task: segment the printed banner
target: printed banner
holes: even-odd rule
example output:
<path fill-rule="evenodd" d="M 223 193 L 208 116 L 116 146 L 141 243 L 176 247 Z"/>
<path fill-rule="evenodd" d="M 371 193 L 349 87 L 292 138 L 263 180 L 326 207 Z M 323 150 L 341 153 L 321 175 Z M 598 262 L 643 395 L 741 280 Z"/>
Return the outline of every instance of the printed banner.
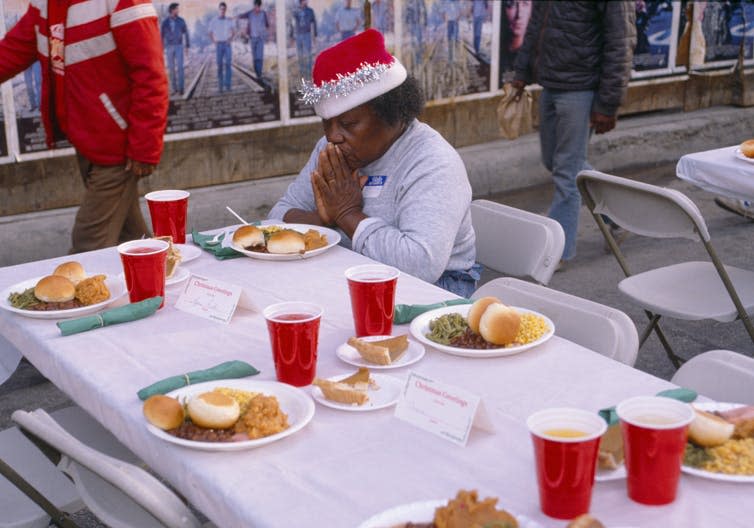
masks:
<path fill-rule="evenodd" d="M 3 110 L 3 105 L 0 97 L 0 158 L 7 156 L 9 151 L 8 149 L 5 128 L 5 116 Z"/>
<path fill-rule="evenodd" d="M 533 6 L 533 0 L 509 0 L 504 2 L 501 11 L 499 60 L 500 68 L 500 85 L 513 80 L 515 60 L 518 52 L 522 45 L 528 24 L 532 14 Z"/>
<path fill-rule="evenodd" d="M 741 43 L 744 45 L 744 59 L 750 59 L 754 58 L 754 2 L 738 0 L 726 0 L 722 1 L 696 2 L 696 9 L 703 10 L 698 20 L 701 25 L 701 32 L 703 36 L 704 56 L 705 64 L 727 61 L 737 60 Z"/>

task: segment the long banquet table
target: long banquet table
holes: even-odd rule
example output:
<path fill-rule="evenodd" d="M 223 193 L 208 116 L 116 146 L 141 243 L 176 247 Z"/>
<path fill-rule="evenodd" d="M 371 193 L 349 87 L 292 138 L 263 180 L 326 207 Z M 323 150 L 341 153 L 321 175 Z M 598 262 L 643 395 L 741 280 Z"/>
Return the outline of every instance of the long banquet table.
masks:
<path fill-rule="evenodd" d="M 168 444 L 148 433 L 136 390 L 164 377 L 236 359 L 246 360 L 262 370 L 254 379 L 272 380 L 275 376 L 264 318 L 258 311 L 238 310 L 229 325 L 198 318 L 173 308 L 182 287 L 168 288 L 166 307 L 147 319 L 62 338 L 54 322 L 27 318 L 1 310 L 0 333 L 19 348 L 40 371 L 112 432 L 219 527 L 270 527 L 293 526 L 354 527 L 374 513 L 405 503 L 453 497 L 459 489 L 477 488 L 483 496 L 497 496 L 503 506 L 547 526 L 563 526 L 567 523 L 548 518 L 539 511 L 531 445 L 524 419 L 532 412 L 549 406 L 575 406 L 595 411 L 630 396 L 654 393 L 670 387 L 670 383 L 611 360 L 557 336 L 541 346 L 512 357 L 474 359 L 452 356 L 430 349 L 420 363 L 387 373 L 404 379 L 411 369 L 430 378 L 452 383 L 479 394 L 496 429 L 494 434 L 473 429 L 467 446 L 459 447 L 394 418 L 392 408 L 368 412 L 344 412 L 317 405 L 314 419 L 300 431 L 280 441 L 256 449 L 223 453 L 198 451 Z M 319 349 L 318 375 L 329 376 L 350 371 L 333 353 L 353 332 L 345 269 L 369 259 L 338 246 L 316 258 L 292 262 L 267 262 L 245 258 L 217 262 L 209 253 L 185 265 L 193 273 L 243 286 L 259 309 L 282 300 L 308 300 L 324 306 Z M 608 526 L 745 526 L 754 516 L 753 485 L 722 482 L 682 475 L 678 498 L 671 506 L 645 507 L 627 499 L 624 480 L 596 483 L 591 510 Z M 447 299 L 450 294 L 411 276 L 401 275 L 397 288 L 397 303 L 429 303 Z M 0 289 L 32 277 L 50 273 L 66 257 L 0 269 Z M 120 262 L 114 247 L 76 256 L 89 272 L 121 273 Z M 408 327 L 396 327 L 395 332 L 407 332 Z"/>
<path fill-rule="evenodd" d="M 733 146 L 688 154 L 681 157 L 676 168 L 676 173 L 679 178 L 687 181 L 709 192 L 735 199 L 754 201 L 754 159 L 747 161 L 737 158 L 735 153 L 739 146 Z"/>

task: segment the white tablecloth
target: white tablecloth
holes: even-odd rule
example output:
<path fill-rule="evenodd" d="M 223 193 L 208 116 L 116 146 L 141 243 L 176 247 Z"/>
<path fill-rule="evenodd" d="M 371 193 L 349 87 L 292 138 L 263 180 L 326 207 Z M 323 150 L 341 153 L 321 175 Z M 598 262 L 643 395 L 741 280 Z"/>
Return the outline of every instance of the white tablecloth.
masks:
<path fill-rule="evenodd" d="M 595 411 L 630 396 L 655 393 L 671 384 L 606 358 L 556 336 L 545 345 L 511 357 L 473 360 L 430 350 L 421 362 L 390 374 L 404 378 L 411 367 L 423 375 L 462 386 L 481 395 L 497 431 L 493 434 L 473 429 L 468 445 L 461 448 L 394 418 L 392 409 L 360 413 L 338 411 L 318 405 L 312 422 L 301 431 L 281 441 L 253 450 L 229 453 L 209 453 L 173 446 L 152 436 L 146 428 L 136 390 L 164 377 L 234 359 L 248 360 L 262 371 L 257 379 L 275 379 L 265 324 L 260 313 L 238 311 L 228 326 L 182 313 L 173 307 L 181 288 L 175 286 L 167 295 L 166 307 L 148 319 L 62 338 L 53 322 L 30 319 L 3 311 L 0 315 L 0 333 L 14 343 L 43 374 L 108 428 L 220 527 L 353 527 L 372 514 L 405 502 L 452 497 L 459 488 L 476 488 L 484 495 L 496 495 L 505 507 L 539 521 L 544 526 L 565 526 L 539 513 L 530 439 L 524 421 L 534 410 L 554 406 L 575 406 Z M 350 370 L 333 351 L 353 333 L 350 306 L 343 269 L 367 259 L 338 247 L 308 261 L 273 263 L 244 258 L 220 262 L 206 254 L 186 266 L 193 272 L 244 286 L 260 308 L 280 300 L 311 300 L 325 306 L 320 335 L 318 375 L 329 376 Z M 754 515 L 753 487 L 682 476 L 677 502 L 665 507 L 644 507 L 627 499 L 624 481 L 596 483 L 592 511 L 609 526 L 747 526 Z M 448 293 L 404 274 L 398 282 L 398 303 L 427 303 L 447 299 Z M 64 258 L 0 269 L 0 288 L 49 272 Z M 89 272 L 119 273 L 121 267 L 114 248 L 78 256 Z"/>
<path fill-rule="evenodd" d="M 735 146 L 684 155 L 679 161 L 676 168 L 677 176 L 709 192 L 736 199 L 754 201 L 754 160 L 748 162 L 737 158 L 734 153 L 739 147 Z"/>

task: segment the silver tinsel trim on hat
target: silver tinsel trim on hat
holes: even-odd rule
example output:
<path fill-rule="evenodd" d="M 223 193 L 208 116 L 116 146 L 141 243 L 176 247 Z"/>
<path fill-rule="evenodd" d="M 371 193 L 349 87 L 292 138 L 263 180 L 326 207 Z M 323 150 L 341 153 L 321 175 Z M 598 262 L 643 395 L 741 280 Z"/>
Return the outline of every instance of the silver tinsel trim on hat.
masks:
<path fill-rule="evenodd" d="M 356 71 L 347 75 L 338 74 L 336 80 L 326 82 L 318 87 L 312 82 L 302 78 L 302 85 L 299 91 L 301 101 L 306 104 L 310 105 L 314 105 L 323 100 L 333 97 L 344 97 L 364 86 L 369 83 L 379 80 L 383 73 L 389 69 L 390 65 L 379 63 L 372 64 L 362 63 Z"/>

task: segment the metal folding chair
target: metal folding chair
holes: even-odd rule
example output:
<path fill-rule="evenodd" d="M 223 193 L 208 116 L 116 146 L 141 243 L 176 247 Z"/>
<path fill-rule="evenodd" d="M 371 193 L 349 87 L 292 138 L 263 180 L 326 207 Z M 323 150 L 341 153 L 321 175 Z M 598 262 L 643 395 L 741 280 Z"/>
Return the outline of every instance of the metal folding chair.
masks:
<path fill-rule="evenodd" d="M 85 427 L 90 431 L 95 431 L 87 439 L 86 444 L 70 434 L 59 423 L 42 409 L 30 412 L 20 410 L 13 412 L 12 419 L 57 466 L 60 470 L 71 478 L 85 505 L 102 521 L 112 528 L 151 527 L 199 528 L 202 524 L 184 502 L 161 482 L 143 469 L 130 462 L 138 460 L 109 433 L 100 427 Z M 47 511 L 59 526 L 76 528 L 75 524 L 64 514 L 55 508 L 49 509 L 45 497 L 34 493 L 21 483 L 21 489 Z M 68 416 L 64 416 L 62 422 L 79 429 L 83 421 L 94 421 L 75 406 Z M 18 485 L 19 481 L 11 475 L 11 482 Z M 94 449 L 90 444 L 96 445 L 102 450 Z"/>
<path fill-rule="evenodd" d="M 697 355 L 682 365 L 674 375 L 671 381 L 677 385 L 690 388 L 712 399 L 723 402 L 730 402 L 754 405 L 754 359 L 729 350 L 712 350 Z"/>
<path fill-rule="evenodd" d="M 473 298 L 488 296 L 495 296 L 506 304 L 534 310 L 547 316 L 553 321 L 558 336 L 562 337 L 622 363 L 633 366 L 638 352 L 638 335 L 633 321 L 623 312 L 611 307 L 543 286 L 513 278 L 505 277 L 487 282 L 474 293 Z"/>
<path fill-rule="evenodd" d="M 529 277 L 542 284 L 547 284 L 555 271 L 562 256 L 565 240 L 563 229 L 557 221 L 543 216 L 487 200 L 474 200 L 471 205 L 472 221 L 476 236 L 477 261 L 484 266 L 504 275 L 519 277 Z"/>
<path fill-rule="evenodd" d="M 656 333 L 670 360 L 677 368 L 683 361 L 672 349 L 658 323 L 662 316 L 686 320 L 714 320 L 726 323 L 740 318 L 754 343 L 754 327 L 748 313 L 754 311 L 754 272 L 724 265 L 715 252 L 707 226 L 697 206 L 681 192 L 587 169 L 578 175 L 577 182 L 584 201 L 626 277 L 618 285 L 620 291 L 644 309 L 650 322 L 639 338 L 641 347 L 652 331 Z M 702 243 L 709 257 L 709 261 L 682 262 L 632 275 L 624 256 L 603 219 L 602 214 L 609 216 L 615 223 L 627 230 L 640 235 L 658 238 L 683 238 Z"/>

